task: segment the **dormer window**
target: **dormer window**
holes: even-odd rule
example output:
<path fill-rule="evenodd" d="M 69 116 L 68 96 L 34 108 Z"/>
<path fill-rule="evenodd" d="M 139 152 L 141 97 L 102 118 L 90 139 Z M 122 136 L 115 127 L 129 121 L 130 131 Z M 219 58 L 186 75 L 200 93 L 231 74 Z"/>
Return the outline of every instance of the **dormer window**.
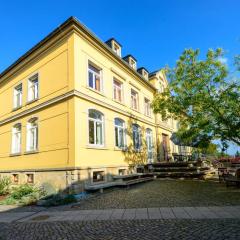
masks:
<path fill-rule="evenodd" d="M 136 69 L 136 63 L 132 58 L 130 61 L 130 66 L 135 69 Z"/>
<path fill-rule="evenodd" d="M 131 67 L 136 70 L 137 66 L 137 62 L 135 58 L 131 55 L 128 55 L 124 57 L 123 60 L 127 62 L 130 66 Z"/>
<path fill-rule="evenodd" d="M 117 55 L 121 57 L 121 44 L 117 42 L 114 38 L 112 38 L 107 41 L 106 42 L 106 43 Z"/>
<path fill-rule="evenodd" d="M 113 46 L 113 50 L 117 55 L 121 56 L 120 48 L 115 42 Z"/>
<path fill-rule="evenodd" d="M 143 67 L 142 67 L 137 70 L 146 80 L 148 80 L 149 74 L 147 70 Z"/>

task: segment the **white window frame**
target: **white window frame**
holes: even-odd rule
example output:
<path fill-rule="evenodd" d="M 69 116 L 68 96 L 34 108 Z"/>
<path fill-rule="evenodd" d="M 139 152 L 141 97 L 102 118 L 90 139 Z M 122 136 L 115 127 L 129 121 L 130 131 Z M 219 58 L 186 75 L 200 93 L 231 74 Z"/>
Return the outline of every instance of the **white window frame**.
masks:
<path fill-rule="evenodd" d="M 147 147 L 148 161 L 150 164 L 153 160 L 153 154 L 154 150 L 153 152 L 154 147 L 153 134 L 153 133 L 152 129 L 148 128 L 146 130 L 146 143 Z M 150 146 L 149 144 L 150 141 Z"/>
<path fill-rule="evenodd" d="M 139 96 L 138 92 L 133 89 L 131 89 L 131 108 L 138 111 L 139 109 Z M 134 98 L 136 101 L 136 106 L 135 108 L 133 102 Z M 134 95 L 135 93 L 135 97 Z"/>
<path fill-rule="evenodd" d="M 104 118 L 104 114 L 101 112 L 95 109 L 89 109 L 88 112 L 88 144 L 91 146 L 100 147 L 104 147 L 105 143 L 105 134 L 104 136 L 105 131 Z M 97 125 L 100 124 L 102 125 L 102 139 L 99 141 L 103 143 L 97 143 Z M 94 122 L 93 123 L 94 129 L 93 128 L 94 134 L 94 143 L 90 143 L 90 121 Z M 89 115 L 90 111 L 94 111 L 101 115 L 101 119 L 97 119 L 89 117 Z"/>
<path fill-rule="evenodd" d="M 95 64 L 90 61 L 88 61 L 88 65 L 87 78 L 87 86 L 95 91 L 103 93 L 103 84 L 102 69 Z M 100 90 L 98 90 L 96 89 L 96 85 L 95 76 L 98 76 L 100 80 Z M 89 74 L 90 72 L 93 76 L 93 87 L 90 86 L 89 81 Z M 94 70 L 90 69 L 90 65 L 91 66 L 97 70 L 100 72 L 98 73 L 97 74 Z"/>
<path fill-rule="evenodd" d="M 28 78 L 28 102 L 31 102 L 37 100 L 39 97 L 39 74 L 36 74 L 32 76 L 33 77 Z"/>
<path fill-rule="evenodd" d="M 133 146 L 135 151 L 140 151 L 142 147 L 142 135 L 140 126 L 137 124 L 133 124 L 132 127 L 132 132 L 133 142 Z M 139 145 L 140 146 L 136 146 L 137 142 Z"/>
<path fill-rule="evenodd" d="M 125 149 L 127 144 L 126 143 L 126 130 L 125 121 L 119 118 L 114 118 L 114 125 L 115 141 L 115 147 L 119 148 L 120 149 Z M 123 142 L 123 146 L 117 145 L 116 138 L 116 137 L 118 138 L 118 143 L 121 142 Z M 116 124 L 116 120 L 120 121 L 122 124 L 122 126 Z M 123 133 L 122 138 L 124 139 L 121 139 L 121 135 L 120 133 L 121 131 Z M 117 134 L 117 136 L 116 136 L 116 132 Z"/>
<path fill-rule="evenodd" d="M 114 42 L 113 43 L 113 48 L 112 48 L 115 53 L 119 56 L 121 56 L 121 49 L 119 45 Z"/>
<path fill-rule="evenodd" d="M 113 80 L 113 99 L 118 102 L 123 103 L 124 101 L 123 87 L 123 83 L 121 81 L 114 77 Z M 119 101 L 119 100 L 115 98 L 115 87 L 117 92 L 117 90 L 120 90 L 121 92 L 121 101 Z M 115 82 L 117 82 L 121 85 L 120 87 L 116 85 L 115 86 Z"/>
<path fill-rule="evenodd" d="M 22 133 L 22 125 L 19 123 L 18 123 L 14 125 L 12 129 L 12 144 L 11 153 L 14 154 L 19 154 L 21 153 L 21 149 Z"/>
<path fill-rule="evenodd" d="M 37 123 L 38 119 L 36 118 L 32 118 L 27 122 L 27 126 L 26 128 L 27 132 L 26 137 L 27 137 L 26 146 L 26 151 L 29 152 L 33 152 L 38 150 L 38 121 Z"/>
<path fill-rule="evenodd" d="M 144 114 L 149 117 L 151 117 L 151 111 L 150 100 L 149 99 L 145 97 L 144 100 Z"/>
<path fill-rule="evenodd" d="M 23 88 L 23 87 L 22 83 L 21 83 L 15 87 L 14 88 L 14 98 L 13 105 L 14 109 L 20 108 L 22 105 Z"/>

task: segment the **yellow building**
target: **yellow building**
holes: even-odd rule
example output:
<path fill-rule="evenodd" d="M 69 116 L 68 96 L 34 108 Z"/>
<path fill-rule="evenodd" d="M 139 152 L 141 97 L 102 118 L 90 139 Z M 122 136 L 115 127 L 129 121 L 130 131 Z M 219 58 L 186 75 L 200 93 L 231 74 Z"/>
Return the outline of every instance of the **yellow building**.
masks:
<path fill-rule="evenodd" d="M 162 122 L 160 117 L 153 114 L 150 105 L 155 93 L 162 90 L 168 83 L 162 71 L 158 71 L 149 74 L 145 68 L 137 68 L 137 60 L 132 55 L 121 58 L 121 46 L 115 39 L 111 39 L 104 43 L 75 19 L 71 17 L 65 22 L 0 74 L 0 176 L 7 175 L 11 177 L 14 184 L 25 183 L 50 183 L 57 189 L 63 189 L 73 186 L 80 191 L 84 189 L 85 184 L 93 184 L 111 180 L 112 176 L 136 171 L 136 167 L 151 162 L 169 160 L 170 155 L 179 150 L 169 139 L 176 126 L 176 122 L 172 121 Z"/>

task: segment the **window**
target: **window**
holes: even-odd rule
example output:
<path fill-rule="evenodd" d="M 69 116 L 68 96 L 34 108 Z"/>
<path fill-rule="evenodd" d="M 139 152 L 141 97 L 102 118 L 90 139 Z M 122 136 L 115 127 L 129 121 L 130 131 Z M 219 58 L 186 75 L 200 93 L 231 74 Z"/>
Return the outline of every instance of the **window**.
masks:
<path fill-rule="evenodd" d="M 104 130 L 103 121 L 103 115 L 101 112 L 94 110 L 89 110 L 88 118 L 89 126 L 89 144 L 100 146 L 103 146 L 104 142 L 104 138 L 103 134 Z"/>
<path fill-rule="evenodd" d="M 103 182 L 104 180 L 104 174 L 105 176 L 104 171 L 94 171 L 93 174 L 93 182 Z"/>
<path fill-rule="evenodd" d="M 18 108 L 22 106 L 22 84 L 20 84 L 14 88 L 14 108 Z"/>
<path fill-rule="evenodd" d="M 92 88 L 97 91 L 102 91 L 101 74 L 101 70 L 89 63 L 88 68 L 88 86 Z"/>
<path fill-rule="evenodd" d="M 113 95 L 114 99 L 115 100 L 119 102 L 123 102 L 123 93 L 122 86 L 123 86 L 121 82 L 115 79 L 113 81 L 113 85 L 114 97 Z"/>
<path fill-rule="evenodd" d="M 141 130 L 139 125 L 135 124 L 133 124 L 133 145 L 135 150 L 140 150 L 141 148 L 142 143 L 141 138 Z"/>
<path fill-rule="evenodd" d="M 119 56 L 121 56 L 120 47 L 115 43 L 113 43 L 113 51 Z"/>
<path fill-rule="evenodd" d="M 27 183 L 34 183 L 34 174 L 27 174 Z"/>
<path fill-rule="evenodd" d="M 34 75 L 33 77 L 29 78 L 28 83 L 28 100 L 29 102 L 38 99 L 39 91 L 39 87 L 38 74 Z"/>
<path fill-rule="evenodd" d="M 131 108 L 137 110 L 138 110 L 138 93 L 132 89 L 131 90 Z"/>
<path fill-rule="evenodd" d="M 136 69 L 136 62 L 132 59 L 131 58 L 129 63 L 132 68 Z"/>
<path fill-rule="evenodd" d="M 19 181 L 19 175 L 18 174 L 14 174 L 12 175 L 13 183 L 17 184 Z"/>
<path fill-rule="evenodd" d="M 33 118 L 29 120 L 27 124 L 27 151 L 36 151 L 38 147 L 38 129 L 37 118 Z"/>
<path fill-rule="evenodd" d="M 120 169 L 119 168 L 118 173 L 120 176 L 126 175 L 127 171 L 126 169 Z"/>
<path fill-rule="evenodd" d="M 151 116 L 151 113 L 150 100 L 146 98 L 144 100 L 144 114 L 147 116 Z"/>
<path fill-rule="evenodd" d="M 125 148 L 126 144 L 126 132 L 125 125 L 124 121 L 118 118 L 115 118 L 114 122 L 115 126 L 115 146 L 119 148 Z"/>
<path fill-rule="evenodd" d="M 12 130 L 12 154 L 16 154 L 21 152 L 21 125 L 20 123 L 15 125 L 14 126 Z"/>
<path fill-rule="evenodd" d="M 149 164 L 153 159 L 153 137 L 152 130 L 148 128 L 147 130 L 146 128 L 146 140 L 147 150 Z"/>

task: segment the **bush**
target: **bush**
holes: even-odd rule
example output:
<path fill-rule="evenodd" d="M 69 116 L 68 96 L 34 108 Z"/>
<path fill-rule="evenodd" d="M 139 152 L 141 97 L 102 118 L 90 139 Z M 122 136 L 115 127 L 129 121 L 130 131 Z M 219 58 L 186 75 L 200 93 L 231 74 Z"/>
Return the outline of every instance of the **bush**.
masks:
<path fill-rule="evenodd" d="M 19 200 L 24 196 L 28 195 L 36 191 L 35 187 L 31 185 L 27 184 L 23 184 L 25 185 L 21 185 L 17 187 L 15 187 L 12 189 L 11 196 L 14 199 Z"/>
<path fill-rule="evenodd" d="M 47 206 L 55 206 L 68 204 L 77 202 L 77 199 L 73 196 L 75 195 L 65 195 L 58 194 L 54 195 L 49 198 L 45 199 L 47 201 L 42 205 Z"/>
<path fill-rule="evenodd" d="M 5 195 L 9 193 L 9 189 L 11 182 L 11 181 L 9 177 L 4 177 L 0 179 L 0 195 Z"/>
<path fill-rule="evenodd" d="M 44 190 L 41 188 L 32 185 L 26 184 L 24 184 L 17 187 L 12 188 L 10 195 L 4 200 L 3 201 L 2 200 L 0 204 L 14 204 L 27 205 L 32 204 L 36 202 L 44 196 L 46 195 Z"/>

